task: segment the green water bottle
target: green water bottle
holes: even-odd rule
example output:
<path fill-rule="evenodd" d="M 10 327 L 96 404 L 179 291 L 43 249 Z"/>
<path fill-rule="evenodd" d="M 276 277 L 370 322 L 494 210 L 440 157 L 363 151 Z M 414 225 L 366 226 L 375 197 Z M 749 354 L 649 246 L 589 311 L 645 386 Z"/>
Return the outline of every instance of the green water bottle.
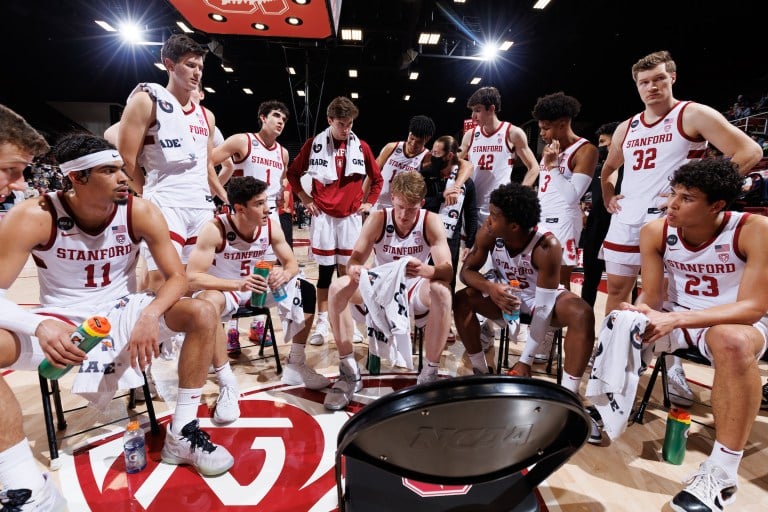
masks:
<path fill-rule="evenodd" d="M 74 331 L 70 334 L 70 340 L 86 353 L 93 349 L 104 338 L 111 332 L 111 326 L 109 321 L 106 317 L 98 316 L 94 316 L 87 319 Z M 39 364 L 38 370 L 40 375 L 50 380 L 55 380 L 66 374 L 72 368 L 72 364 L 62 368 L 58 368 L 52 365 L 47 358 Z"/>
<path fill-rule="evenodd" d="M 691 422 L 690 412 L 671 407 L 666 424 L 666 430 L 662 452 L 664 460 L 672 464 L 681 465 L 684 459 L 687 440 Z"/>
<path fill-rule="evenodd" d="M 268 262 L 264 261 L 259 261 L 254 265 L 253 270 L 253 274 L 257 274 L 263 276 L 266 280 L 270 271 L 271 266 Z M 262 307 L 265 305 L 267 296 L 267 290 L 260 293 L 252 292 L 251 297 L 251 307 Z"/>

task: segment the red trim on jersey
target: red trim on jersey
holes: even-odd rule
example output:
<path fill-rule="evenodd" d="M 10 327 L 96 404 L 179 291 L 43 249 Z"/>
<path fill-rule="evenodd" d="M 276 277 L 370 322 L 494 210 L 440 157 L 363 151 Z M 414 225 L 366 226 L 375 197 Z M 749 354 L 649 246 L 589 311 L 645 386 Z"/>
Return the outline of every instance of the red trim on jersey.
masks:
<path fill-rule="evenodd" d="M 426 210 L 421 209 L 417 218 L 414 224 L 405 234 L 401 235 L 398 232 L 398 227 L 395 221 L 394 214 L 394 208 L 392 208 L 392 219 L 393 225 L 395 229 L 395 233 L 401 238 L 405 238 L 409 236 L 413 231 L 418 224 L 421 218 L 422 212 L 426 213 Z"/>
<path fill-rule="evenodd" d="M 51 317 L 59 320 L 70 325 L 76 326 L 77 324 L 73 321 L 65 316 L 54 313 L 48 312 L 39 312 L 38 315 Z"/>
<path fill-rule="evenodd" d="M 612 243 L 614 242 L 604 241 L 603 244 L 604 249 L 612 250 L 617 252 L 628 253 L 640 253 L 640 246 L 632 246 L 620 244 Z"/>
<path fill-rule="evenodd" d="M 234 156 L 232 156 L 233 163 L 237 165 L 243 163 L 250 156 L 252 148 L 251 134 L 245 133 L 247 141 L 247 152 L 243 155 L 242 159 L 238 160 L 239 161 L 234 160 Z M 236 169 L 236 171 L 241 171 L 239 172 L 244 173 L 244 169 Z"/>
<path fill-rule="evenodd" d="M 491 137 L 500 131 L 504 126 L 504 125 L 508 123 L 501 121 L 499 127 L 495 129 L 492 133 L 486 134 L 486 133 L 482 126 L 478 126 L 480 132 L 483 136 L 488 138 Z M 507 130 L 508 131 L 511 126 L 511 124 L 509 124 Z"/>
<path fill-rule="evenodd" d="M 580 144 L 580 146 L 575 149 L 569 156 L 567 163 L 568 168 L 572 169 L 574 168 L 573 163 L 573 159 L 577 152 L 587 145 L 585 138 L 579 137 L 580 138 L 568 147 L 572 146 L 576 144 Z M 568 149 L 566 147 L 563 151 Z"/>
<path fill-rule="evenodd" d="M 688 107 L 692 102 L 690 101 L 686 101 L 681 108 L 677 120 L 677 127 L 678 131 L 683 138 L 692 142 L 702 142 L 706 140 L 700 136 L 696 138 L 690 137 L 684 132 L 683 127 L 683 113 L 684 109 Z M 697 157 L 690 156 L 691 153 L 696 153 L 696 151 L 689 152 L 688 158 L 701 158 L 704 154 L 704 150 L 700 150 L 701 155 Z"/>
<path fill-rule="evenodd" d="M 682 230 L 678 229 L 677 231 L 681 242 L 684 247 L 691 252 L 699 252 L 705 249 L 712 244 L 725 228 L 729 221 L 731 214 L 731 212 L 726 211 L 721 223 L 707 241 L 695 247 L 686 242 L 683 236 Z"/>
<path fill-rule="evenodd" d="M 424 241 L 426 242 L 427 246 L 431 248 L 432 244 L 430 240 L 428 239 L 427 234 L 428 236 L 427 223 L 427 218 L 430 212 L 428 210 L 424 210 L 424 220 L 422 225 L 423 227 L 423 233 Z"/>
<path fill-rule="evenodd" d="M 144 146 L 153 145 L 155 144 L 155 140 L 154 136 L 150 135 L 146 135 L 144 138 L 143 143 Z"/>
<path fill-rule="evenodd" d="M 43 197 L 47 204 L 52 217 L 52 221 L 50 235 L 49 240 L 43 245 L 38 246 L 37 249 L 42 251 L 46 251 L 50 249 L 53 245 L 56 239 L 57 233 L 57 226 L 58 216 L 57 211 L 53 204 L 53 202 L 49 195 L 45 194 Z"/>
<path fill-rule="evenodd" d="M 44 261 L 40 258 L 34 254 L 32 254 L 32 256 L 33 260 L 38 268 L 48 269 L 46 268 L 48 268 Z"/>
<path fill-rule="evenodd" d="M 647 123 L 645 120 L 645 111 L 640 113 L 640 121 L 644 126 L 649 128 L 655 126 L 665 119 L 667 115 L 668 115 L 682 102 L 678 101 L 666 112 L 662 115 L 653 123 Z M 682 121 L 678 118 L 678 124 Z M 680 133 L 684 135 L 682 131 L 680 129 Z M 681 128 L 680 124 L 677 128 Z"/>
<path fill-rule="evenodd" d="M 387 210 L 391 210 L 391 208 L 385 208 L 384 210 L 380 210 L 384 212 L 383 218 L 384 217 L 380 233 L 378 237 L 375 241 L 374 243 L 376 243 L 380 242 L 383 238 L 385 233 L 385 229 L 387 224 Z M 369 217 L 368 222 L 372 221 Z"/>
<path fill-rule="evenodd" d="M 254 133 L 253 135 L 261 144 L 267 151 L 274 151 L 279 145 L 276 140 L 274 141 L 272 146 L 271 147 L 267 147 L 267 146 L 263 139 L 260 137 L 258 133 Z"/>
<path fill-rule="evenodd" d="M 739 244 L 739 239 L 741 232 L 741 230 L 745 223 L 747 219 L 752 214 L 748 213 L 744 213 L 738 223 L 735 230 L 733 238 L 733 248 L 734 252 L 742 261 L 746 262 L 747 258 L 740 249 Z"/>
<path fill-rule="evenodd" d="M 512 123 L 507 123 L 507 129 L 505 133 L 504 139 L 504 143 L 509 151 L 516 155 L 516 152 L 514 147 L 510 147 L 509 144 L 509 138 L 508 136 L 510 131 L 512 127 Z M 511 166 L 513 163 L 515 157 L 514 156 L 508 159 L 508 164 Z"/>
<path fill-rule="evenodd" d="M 667 217 L 666 219 L 665 217 L 663 225 L 662 237 L 661 254 L 663 255 L 666 251 L 666 242 L 668 234 L 668 227 L 669 229 Z"/>
<path fill-rule="evenodd" d="M 192 237 L 191 237 L 186 240 L 184 245 L 187 246 L 191 246 L 196 244 L 198 236 L 194 236 Z"/>
<path fill-rule="evenodd" d="M 334 249 L 327 250 L 318 248 L 312 247 L 312 253 L 321 256 L 333 256 L 336 254 L 336 250 Z"/>
<path fill-rule="evenodd" d="M 137 244 L 141 241 L 135 235 L 133 229 L 133 222 L 132 218 L 133 212 L 133 196 L 129 194 L 127 204 L 127 216 L 126 214 L 127 222 L 127 229 L 129 237 L 134 244 Z"/>
<path fill-rule="evenodd" d="M 237 236 L 243 240 L 248 243 L 252 243 L 260 236 L 262 227 L 260 225 L 255 232 L 252 238 L 248 237 L 239 231 L 233 219 L 231 214 L 226 214 L 228 220 L 230 225 Z"/>
<path fill-rule="evenodd" d="M 704 157 L 706 152 L 705 148 L 700 150 L 690 150 L 687 155 L 688 160 L 689 159 L 700 159 Z"/>
<path fill-rule="evenodd" d="M 119 205 L 114 205 L 114 207 L 107 219 L 95 229 L 91 230 L 85 228 L 81 225 L 66 199 L 65 195 L 61 190 L 57 194 L 63 208 L 73 220 L 76 226 L 84 233 L 91 236 L 96 236 L 102 234 L 105 230 L 112 222 L 118 210 Z"/>
<path fill-rule="evenodd" d="M 223 221 L 219 215 L 214 218 L 214 223 L 219 230 L 221 238 L 219 243 L 215 248 L 215 253 L 221 253 L 225 249 L 228 242 L 226 238 L 226 230 Z M 215 264 L 215 258 L 214 261 Z"/>
<path fill-rule="evenodd" d="M 185 241 L 183 237 L 179 234 L 172 231 L 170 231 L 169 236 L 170 234 L 170 239 L 178 244 L 182 247 L 185 245 Z"/>

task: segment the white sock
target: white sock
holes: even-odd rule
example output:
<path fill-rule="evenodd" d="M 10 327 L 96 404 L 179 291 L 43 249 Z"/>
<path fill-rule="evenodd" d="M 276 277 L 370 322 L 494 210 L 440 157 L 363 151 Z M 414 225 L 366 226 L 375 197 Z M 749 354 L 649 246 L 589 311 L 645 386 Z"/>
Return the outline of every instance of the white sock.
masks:
<path fill-rule="evenodd" d="M 469 358 L 472 363 L 473 367 L 476 368 L 486 374 L 489 371 L 486 359 L 485 358 L 485 354 L 481 351 L 474 354 L 469 354 Z"/>
<path fill-rule="evenodd" d="M 23 440 L 0 453 L 0 483 L 5 490 L 14 489 L 30 489 L 34 495 L 43 488 L 45 481 L 43 475 L 37 465 L 30 448 L 28 440 L 25 437 Z"/>
<path fill-rule="evenodd" d="M 295 343 L 295 342 L 291 344 L 291 347 L 287 362 L 290 364 L 303 364 L 305 361 L 305 344 Z"/>
<path fill-rule="evenodd" d="M 425 375 L 430 375 L 438 373 L 439 366 L 439 362 L 435 362 L 427 361 L 427 363 L 422 369 L 422 374 Z"/>
<path fill-rule="evenodd" d="M 671 355 L 666 355 L 665 360 L 666 366 L 669 372 L 670 371 L 678 367 L 682 369 L 682 361 L 679 357 Z"/>
<path fill-rule="evenodd" d="M 175 434 L 180 434 L 184 426 L 196 419 L 202 393 L 202 388 L 189 389 L 187 388 L 178 388 L 177 402 L 172 422 L 171 429 Z"/>
<path fill-rule="evenodd" d="M 316 323 L 323 322 L 327 323 L 328 321 L 328 312 L 326 311 L 324 312 L 318 312 L 316 316 L 317 316 Z"/>
<path fill-rule="evenodd" d="M 237 388 L 237 380 L 234 374 L 231 369 L 230 363 L 227 360 L 222 366 L 215 368 L 215 370 L 220 387 L 229 386 Z"/>
<path fill-rule="evenodd" d="M 576 377 L 569 374 L 563 369 L 562 380 L 562 386 L 566 389 L 578 395 L 579 395 L 579 390 L 581 379 L 581 377 Z"/>
<path fill-rule="evenodd" d="M 720 467 L 728 474 L 729 478 L 735 480 L 739 479 L 737 473 L 743 454 L 743 450 L 739 451 L 731 450 L 715 440 L 712 451 L 708 459 L 713 464 Z"/>
<path fill-rule="evenodd" d="M 354 357 L 354 353 L 351 353 L 345 356 L 340 356 L 340 363 L 339 361 L 340 371 L 341 371 L 342 366 L 346 369 L 345 373 L 349 375 L 351 374 L 355 375 L 359 380 L 360 376 L 360 370 Z"/>

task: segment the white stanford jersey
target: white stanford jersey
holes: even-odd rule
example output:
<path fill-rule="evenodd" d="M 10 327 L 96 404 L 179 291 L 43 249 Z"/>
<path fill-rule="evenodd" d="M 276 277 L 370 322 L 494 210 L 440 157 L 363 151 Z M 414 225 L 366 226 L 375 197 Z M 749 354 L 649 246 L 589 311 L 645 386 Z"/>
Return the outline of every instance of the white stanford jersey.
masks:
<path fill-rule="evenodd" d="M 62 192 L 52 192 L 44 195 L 53 217 L 53 229 L 48 243 L 32 250 L 32 257 L 36 264 L 40 290 L 40 302 L 42 307 L 79 307 L 100 306 L 136 291 L 136 266 L 138 255 L 138 241 L 133 234 L 131 220 L 132 196 L 125 205 L 116 205 L 115 211 L 104 227 L 97 231 L 86 230 L 78 224 Z"/>
<path fill-rule="evenodd" d="M 524 312 L 530 313 L 534 306 L 535 291 L 537 286 L 538 270 L 532 263 L 532 254 L 546 236 L 554 236 L 548 232 L 542 232 L 537 229 L 532 233 L 531 239 L 522 251 L 515 255 L 509 253 L 502 238 L 497 238 L 491 254 L 492 266 L 506 283 L 515 278 L 519 281 Z"/>
<path fill-rule="evenodd" d="M 500 186 L 511 182 L 511 174 L 516 153 L 508 147 L 507 140 L 508 133 L 511 128 L 511 124 L 507 122 L 502 122 L 497 130 L 491 134 L 486 134 L 480 126 L 474 126 L 466 157 L 473 165 L 473 173 L 471 177 L 475 185 L 477 202 L 481 219 L 485 219 L 489 214 L 489 200 L 491 192 Z"/>
<path fill-rule="evenodd" d="M 742 227 L 749 214 L 734 212 L 724 212 L 722 225 L 709 241 L 695 248 L 685 243 L 678 228 L 669 227 L 665 219 L 663 235 L 663 257 L 665 268 L 669 275 L 668 300 L 675 304 L 689 309 L 698 310 L 736 302 L 739 287 L 746 264 L 745 256 L 738 251 L 739 235 Z"/>
<path fill-rule="evenodd" d="M 419 210 L 419 216 L 413 228 L 403 238 L 397 234 L 393 220 L 393 209 L 388 207 L 385 211 L 385 221 L 382 232 L 373 247 L 374 253 L 374 266 L 383 265 L 407 256 L 412 257 L 426 263 L 429 259 L 431 249 L 425 237 L 424 226 L 429 212 L 423 209 Z"/>
<path fill-rule="evenodd" d="M 576 215 L 581 219 L 580 197 L 571 203 L 567 202 L 550 184 L 552 172 L 559 172 L 570 183 L 574 172 L 573 171 L 572 160 L 574 155 L 579 148 L 588 143 L 586 139 L 580 138 L 568 147 L 558 155 L 558 170 L 551 171 L 545 168 L 542 159 L 539 177 L 539 183 L 538 196 L 541 207 L 541 213 L 542 223 L 546 217 L 557 217 L 561 215 L 570 216 Z"/>
<path fill-rule="evenodd" d="M 207 272 L 216 277 L 227 279 L 238 279 L 245 277 L 251 273 L 256 262 L 265 259 L 265 255 L 270 247 L 271 229 L 271 218 L 266 226 L 259 227 L 253 237 L 239 232 L 235 226 L 229 214 L 216 215 L 214 221 L 225 236 L 221 246 L 216 249 L 213 263 Z"/>
<path fill-rule="evenodd" d="M 190 112 L 180 111 L 177 115 L 183 117 L 178 122 L 187 127 L 194 152 L 188 159 L 174 162 L 168 161 L 161 145 L 166 143 L 158 137 L 159 124 L 156 122 L 148 129 L 139 161 L 146 174 L 143 197 L 160 206 L 193 209 L 213 210 L 214 205 L 208 182 L 208 140 L 210 133 L 210 127 L 202 107 L 192 101 Z"/>
<path fill-rule="evenodd" d="M 282 186 L 281 181 L 284 171 L 284 165 L 282 147 L 279 143 L 275 142 L 271 148 L 267 148 L 257 134 L 248 133 L 248 154 L 244 155 L 242 160 L 234 162 L 236 176 L 251 176 L 268 184 L 267 193 L 267 202 L 271 212 L 276 208 L 276 202 Z"/>
<path fill-rule="evenodd" d="M 379 209 L 390 208 L 393 206 L 391 200 L 390 185 L 396 174 L 402 171 L 418 171 L 424 158 L 430 152 L 425 149 L 420 153 L 415 156 L 410 157 L 406 155 L 405 148 L 405 142 L 401 141 L 396 144 L 394 149 L 387 159 L 381 170 L 383 181 L 382 189 L 378 198 L 377 203 Z"/>
<path fill-rule="evenodd" d="M 634 116 L 630 119 L 627 132 L 622 144 L 624 163 L 624 172 L 621 185 L 621 192 L 625 197 L 620 201 L 621 209 L 615 216 L 623 224 L 639 225 L 658 217 L 657 207 L 666 200 L 658 195 L 669 192 L 669 179 L 678 168 L 689 161 L 702 158 L 708 143 L 704 140 L 692 140 L 682 132 L 682 113 L 690 102 L 678 102 L 667 114 L 652 125 L 646 124 L 643 113 Z M 648 214 L 653 216 L 649 219 L 645 218 Z"/>

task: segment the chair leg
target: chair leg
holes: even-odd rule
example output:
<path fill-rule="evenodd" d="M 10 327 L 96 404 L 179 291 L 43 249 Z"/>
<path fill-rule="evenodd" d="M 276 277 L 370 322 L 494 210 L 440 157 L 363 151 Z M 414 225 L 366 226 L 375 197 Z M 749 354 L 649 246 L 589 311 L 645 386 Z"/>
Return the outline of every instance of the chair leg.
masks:
<path fill-rule="evenodd" d="M 50 456 L 51 463 L 58 458 L 58 451 L 56 433 L 54 428 L 53 415 L 50 401 L 52 394 L 49 387 L 48 380 L 41 376 L 39 376 L 40 387 L 42 396 L 42 401 L 44 418 Z"/>
<path fill-rule="evenodd" d="M 424 328 L 416 328 L 416 334 L 418 342 L 418 370 L 420 373 L 423 368 L 423 354 L 424 332 Z"/>
<path fill-rule="evenodd" d="M 263 355 L 263 349 L 266 338 L 267 331 L 271 335 L 272 343 L 272 347 L 274 355 L 276 366 L 276 374 L 280 375 L 282 372 L 282 367 L 280 359 L 280 356 L 277 345 L 277 340 L 274 332 L 273 325 L 270 312 L 268 313 L 260 350 L 260 355 Z"/>
<path fill-rule="evenodd" d="M 509 342 L 509 330 L 508 326 L 506 326 L 500 330 L 499 347 L 499 351 L 497 360 L 497 364 L 496 373 L 499 374 L 501 373 L 502 365 L 508 368 L 509 366 L 508 358 Z"/>
<path fill-rule="evenodd" d="M 643 424 L 644 414 L 651 396 L 655 383 L 661 368 L 659 362 L 657 362 L 650 377 L 649 381 L 641 402 L 633 416 L 633 423 Z"/>
<path fill-rule="evenodd" d="M 657 367 L 659 365 L 662 376 L 662 380 L 663 402 L 665 408 L 669 409 L 671 405 L 671 402 L 669 398 L 669 394 L 667 378 L 666 356 L 669 354 L 663 352 L 657 359 Z"/>
<path fill-rule="evenodd" d="M 556 347 L 557 353 L 557 384 L 562 386 L 563 374 L 563 334 L 562 329 L 558 329 L 558 331 L 556 331 L 553 346 Z"/>
<path fill-rule="evenodd" d="M 65 430 L 67 427 L 67 423 L 65 418 L 61 401 L 60 388 L 57 380 L 53 380 L 51 383 L 52 394 L 53 398 L 54 406 L 56 412 L 57 422 L 57 426 L 58 430 Z"/>
<path fill-rule="evenodd" d="M 155 435 L 160 434 L 160 428 L 156 416 L 152 399 L 150 392 L 149 383 L 146 375 L 143 371 L 142 373 L 144 377 L 143 389 L 146 401 L 145 401 L 147 413 L 150 421 L 151 434 Z M 132 398 L 135 390 L 131 390 Z"/>

